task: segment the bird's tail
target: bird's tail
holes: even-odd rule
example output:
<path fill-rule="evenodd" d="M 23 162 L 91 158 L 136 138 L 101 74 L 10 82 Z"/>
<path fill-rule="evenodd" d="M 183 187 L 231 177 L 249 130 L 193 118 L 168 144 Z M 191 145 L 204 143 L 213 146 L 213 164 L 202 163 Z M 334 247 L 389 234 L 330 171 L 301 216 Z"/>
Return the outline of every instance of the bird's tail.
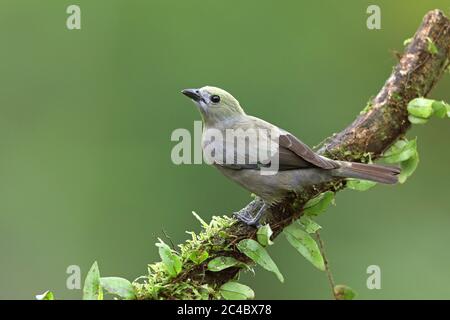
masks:
<path fill-rule="evenodd" d="M 394 184 L 398 182 L 398 175 L 400 172 L 400 167 L 371 164 L 367 164 L 352 162 L 339 161 L 340 167 L 333 170 L 333 176 L 340 177 L 349 178 L 353 178 L 372 181 L 387 184 Z"/>

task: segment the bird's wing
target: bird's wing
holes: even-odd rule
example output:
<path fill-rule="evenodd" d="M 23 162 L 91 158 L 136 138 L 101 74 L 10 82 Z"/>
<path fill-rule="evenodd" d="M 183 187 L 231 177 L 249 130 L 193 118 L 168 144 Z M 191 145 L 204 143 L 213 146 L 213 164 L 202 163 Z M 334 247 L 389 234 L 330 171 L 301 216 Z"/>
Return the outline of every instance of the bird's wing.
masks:
<path fill-rule="evenodd" d="M 339 164 L 335 161 L 321 156 L 317 154 L 309 147 L 297 138 L 291 134 L 287 132 L 282 132 L 279 137 L 279 153 L 280 157 L 279 159 L 280 169 L 283 165 L 294 164 L 296 159 L 298 162 L 298 168 L 304 167 L 304 162 L 306 162 L 313 166 L 318 167 L 324 169 L 331 169 L 338 168 Z M 292 152 L 294 155 L 293 157 Z"/>
<path fill-rule="evenodd" d="M 215 147 L 219 154 L 228 154 L 224 158 L 228 160 L 224 163 L 217 164 L 221 166 L 236 170 L 245 169 L 259 169 L 262 167 L 270 166 L 270 163 L 260 161 L 260 156 L 269 154 L 273 155 L 278 152 L 278 167 L 280 171 L 287 170 L 317 167 L 325 169 L 333 169 L 339 166 L 335 161 L 323 157 L 317 154 L 305 144 L 291 134 L 263 120 L 251 116 L 247 116 L 235 122 L 227 128 L 234 129 L 236 133 L 240 129 L 266 130 L 268 135 L 258 135 L 258 143 L 253 143 L 243 148 L 238 148 L 235 139 L 223 139 L 226 141 L 215 141 Z M 250 159 L 258 159 L 257 163 L 246 160 Z M 246 161 L 237 161 L 235 159 L 245 159 Z M 241 134 L 245 137 L 245 132 Z M 223 152 L 226 150 L 231 152 Z"/>

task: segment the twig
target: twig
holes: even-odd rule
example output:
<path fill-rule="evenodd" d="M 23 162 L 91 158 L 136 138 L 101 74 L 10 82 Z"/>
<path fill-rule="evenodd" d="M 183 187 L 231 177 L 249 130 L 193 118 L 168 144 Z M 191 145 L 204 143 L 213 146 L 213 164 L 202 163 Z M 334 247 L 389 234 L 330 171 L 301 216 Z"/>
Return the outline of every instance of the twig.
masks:
<path fill-rule="evenodd" d="M 325 252 L 324 243 L 321 238 L 318 230 L 315 234 L 318 242 L 320 251 L 324 261 L 325 270 L 327 274 L 327 276 L 332 292 L 333 298 L 337 300 L 338 298 L 335 291 L 335 283 L 333 275 L 330 268 L 328 259 Z"/>

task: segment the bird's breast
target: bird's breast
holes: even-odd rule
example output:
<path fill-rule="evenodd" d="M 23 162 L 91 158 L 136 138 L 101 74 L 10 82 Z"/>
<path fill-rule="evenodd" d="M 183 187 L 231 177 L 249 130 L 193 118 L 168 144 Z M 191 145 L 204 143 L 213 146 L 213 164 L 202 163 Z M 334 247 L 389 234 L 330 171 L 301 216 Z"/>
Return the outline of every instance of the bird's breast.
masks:
<path fill-rule="evenodd" d="M 204 130 L 201 144 L 205 158 L 211 163 L 241 165 L 262 164 L 268 164 L 278 152 L 279 147 L 278 143 L 269 132 L 262 130 L 257 130 L 253 128 L 244 129 L 240 128 L 230 128 L 222 129 L 213 128 Z"/>

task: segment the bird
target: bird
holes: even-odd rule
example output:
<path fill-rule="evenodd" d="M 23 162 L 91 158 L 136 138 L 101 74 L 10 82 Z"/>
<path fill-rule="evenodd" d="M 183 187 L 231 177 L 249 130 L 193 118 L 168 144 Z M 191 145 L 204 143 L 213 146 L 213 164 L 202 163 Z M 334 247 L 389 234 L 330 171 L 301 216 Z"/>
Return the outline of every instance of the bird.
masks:
<path fill-rule="evenodd" d="M 334 160 L 318 154 L 294 135 L 268 122 L 245 113 L 238 100 L 225 90 L 212 86 L 206 86 L 195 89 L 185 89 L 180 92 L 191 99 L 197 106 L 200 112 L 203 124 L 203 128 L 201 145 L 206 162 L 214 166 L 224 175 L 260 198 L 264 202 L 254 217 L 250 212 L 241 212 L 236 214 L 237 219 L 250 226 L 259 227 L 261 218 L 265 212 L 285 198 L 287 194 L 300 192 L 307 187 L 341 178 L 351 178 L 372 181 L 385 184 L 394 184 L 398 182 L 399 167 L 393 166 Z M 257 140 L 250 140 L 252 131 L 257 133 Z"/>

